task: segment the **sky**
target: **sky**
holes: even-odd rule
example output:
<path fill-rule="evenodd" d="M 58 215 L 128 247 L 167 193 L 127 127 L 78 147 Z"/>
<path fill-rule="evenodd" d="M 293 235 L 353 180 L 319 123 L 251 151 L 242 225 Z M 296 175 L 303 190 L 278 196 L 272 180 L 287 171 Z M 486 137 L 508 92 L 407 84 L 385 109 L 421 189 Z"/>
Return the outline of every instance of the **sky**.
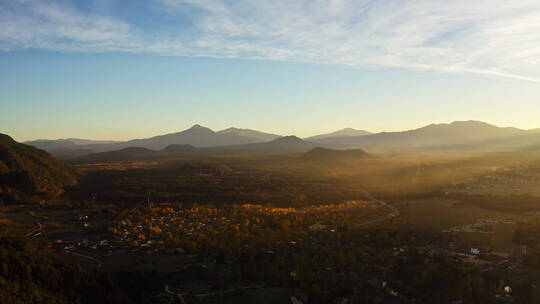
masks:
<path fill-rule="evenodd" d="M 480 120 L 503 126 L 540 128 L 540 0 L 308 0 L 149 0 L 145 1 L 97 0 L 0 0 L 0 131 L 20 140 L 44 138 L 82 138 L 124 140 L 181 131 L 197 123 L 218 130 L 233 126 L 286 135 L 308 136 L 349 127 L 375 132 L 411 129 L 429 124 L 459 120 Z"/>

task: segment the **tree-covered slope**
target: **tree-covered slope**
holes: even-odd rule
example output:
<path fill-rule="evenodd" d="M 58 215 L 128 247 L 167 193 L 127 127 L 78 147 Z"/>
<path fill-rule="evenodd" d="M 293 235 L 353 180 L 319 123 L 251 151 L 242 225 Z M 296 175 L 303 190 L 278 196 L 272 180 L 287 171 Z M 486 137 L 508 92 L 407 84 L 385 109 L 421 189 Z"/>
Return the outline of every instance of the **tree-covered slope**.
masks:
<path fill-rule="evenodd" d="M 44 242 L 19 238 L 0 237 L 0 303 L 10 303 L 15 304 L 22 303 L 48 303 L 52 304 L 77 303 L 81 304 L 90 303 L 127 303 L 132 302 L 113 281 L 108 274 L 89 271 L 81 266 L 68 262 L 55 256 L 50 247 Z"/>
<path fill-rule="evenodd" d="M 76 172 L 73 168 L 66 164 L 53 158 L 49 153 L 34 147 L 18 143 L 6 134 L 0 134 L 0 193 L 11 193 L 14 191 L 20 191 L 28 193 L 32 193 L 58 195 L 66 185 L 73 185 L 77 180 Z"/>

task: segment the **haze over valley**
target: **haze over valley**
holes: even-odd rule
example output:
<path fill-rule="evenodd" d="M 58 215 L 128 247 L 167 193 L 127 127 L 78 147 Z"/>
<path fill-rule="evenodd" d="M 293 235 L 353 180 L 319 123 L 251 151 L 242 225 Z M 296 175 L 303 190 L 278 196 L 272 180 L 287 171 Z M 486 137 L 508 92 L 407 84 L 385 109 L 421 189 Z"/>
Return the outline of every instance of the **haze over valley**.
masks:
<path fill-rule="evenodd" d="M 506 304 L 540 304 L 540 60 L 540 1 L 525 0 L 504 1 L 278 0 L 159 0 L 137 1 L 115 0 L 0 0 L 0 303 L 27 304 Z"/>
<path fill-rule="evenodd" d="M 77 162 L 94 161 L 122 160 L 123 158 L 132 160 L 156 157 L 192 156 L 229 154 L 279 154 L 297 152 L 305 152 L 318 146 L 334 149 L 361 148 L 380 152 L 409 151 L 513 152 L 536 151 L 540 150 L 540 129 L 525 130 L 509 127 L 503 128 L 479 121 L 458 121 L 447 124 L 432 124 L 418 129 L 396 132 L 371 133 L 366 131 L 347 128 L 330 133 L 301 139 L 295 136 L 284 136 L 247 129 L 230 128 L 216 132 L 197 124 L 184 131 L 142 139 L 137 139 L 123 142 L 119 141 L 108 141 L 72 139 L 42 140 L 28 141 L 24 143 L 46 150 L 56 157 Z"/>

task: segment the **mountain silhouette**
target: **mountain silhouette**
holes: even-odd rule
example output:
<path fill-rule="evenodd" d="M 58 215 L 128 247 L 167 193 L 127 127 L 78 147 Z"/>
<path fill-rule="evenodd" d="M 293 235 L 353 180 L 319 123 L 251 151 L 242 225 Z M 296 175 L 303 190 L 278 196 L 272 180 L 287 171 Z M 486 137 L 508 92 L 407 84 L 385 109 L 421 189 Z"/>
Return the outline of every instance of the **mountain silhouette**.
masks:
<path fill-rule="evenodd" d="M 42 140 L 27 142 L 50 152 L 53 156 L 64 159 L 74 159 L 86 155 L 103 152 L 120 150 L 132 147 L 145 148 L 154 151 L 160 151 L 172 145 L 186 145 L 198 148 L 197 153 L 211 153 L 207 148 L 215 148 L 214 152 L 219 153 L 244 150 L 253 152 L 266 150 L 273 153 L 281 151 L 305 152 L 318 146 L 341 148 L 349 147 L 387 149 L 448 149 L 509 151 L 535 149 L 534 144 L 540 142 L 537 138 L 540 130 L 525 130 L 514 128 L 503 128 L 480 121 L 457 121 L 447 124 L 431 124 L 421 128 L 398 132 L 385 132 L 373 134 L 365 131 L 348 128 L 326 134 L 310 137 L 303 140 L 294 136 L 287 136 L 283 137 L 250 129 L 230 128 L 216 132 L 201 125 L 195 125 L 184 131 L 122 142 L 100 142 L 77 139 L 53 140 Z M 91 144 L 77 144 L 91 142 Z"/>
<path fill-rule="evenodd" d="M 118 161 L 143 160 L 172 158 L 183 157 L 223 156 L 240 155 L 271 155 L 295 153 L 304 153 L 317 146 L 316 144 L 305 141 L 295 136 L 284 136 L 269 142 L 234 145 L 215 147 L 197 148 L 190 145 L 171 145 L 161 150 L 153 150 L 141 147 L 129 147 L 113 151 L 99 152 L 72 159 L 70 162 L 77 163 L 92 163 Z"/>
<path fill-rule="evenodd" d="M 70 161 L 77 163 L 97 163 L 102 162 L 125 161 L 156 159 L 170 157 L 176 157 L 180 156 L 193 155 L 199 151 L 198 149 L 190 145 L 170 145 L 164 149 L 157 151 L 141 147 L 129 147 L 118 150 L 94 153 L 76 158 Z"/>
<path fill-rule="evenodd" d="M 123 142 L 81 144 L 77 144 L 69 140 L 53 141 L 45 141 L 43 140 L 27 142 L 47 150 L 54 155 L 67 159 L 98 152 L 115 151 L 130 147 L 139 147 L 159 151 L 171 145 L 189 145 L 201 148 L 208 147 L 225 146 L 263 142 L 269 141 L 279 137 L 278 135 L 247 129 L 230 128 L 217 132 L 200 125 L 195 125 L 184 131 L 140 139 L 136 139 Z"/>
<path fill-rule="evenodd" d="M 179 132 L 143 139 L 138 139 L 110 145 L 100 146 L 108 150 L 114 147 L 142 147 L 154 150 L 160 150 L 171 145 L 191 145 L 195 147 L 208 147 L 232 145 L 260 142 L 264 140 L 252 137 L 249 137 L 239 134 L 239 132 L 227 132 L 219 133 L 200 125 L 194 125 L 189 129 Z"/>
<path fill-rule="evenodd" d="M 363 147 L 396 148 L 419 148 L 454 145 L 470 143 L 486 140 L 515 136 L 525 134 L 530 131 L 513 128 L 502 128 L 482 122 L 476 121 L 457 121 L 449 124 L 433 124 L 417 129 L 399 132 L 386 132 L 363 136 L 354 136 L 329 138 L 321 140 L 320 142 L 344 145 L 354 145 Z"/>

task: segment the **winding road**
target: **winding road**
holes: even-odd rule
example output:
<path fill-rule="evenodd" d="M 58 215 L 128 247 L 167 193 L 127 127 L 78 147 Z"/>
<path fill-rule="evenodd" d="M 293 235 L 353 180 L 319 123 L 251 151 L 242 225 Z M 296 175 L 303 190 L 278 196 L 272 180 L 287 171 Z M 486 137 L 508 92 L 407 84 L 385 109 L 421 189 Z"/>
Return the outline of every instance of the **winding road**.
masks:
<path fill-rule="evenodd" d="M 75 252 L 69 250 L 65 250 L 65 252 L 78 256 L 84 258 L 91 260 L 97 263 L 96 268 L 101 268 L 103 264 L 104 263 L 100 260 L 96 258 L 86 255 Z"/>
<path fill-rule="evenodd" d="M 373 197 L 370 193 L 366 191 L 368 198 L 380 204 L 380 207 L 388 207 L 391 211 L 390 213 L 383 216 L 380 216 L 373 219 L 371 219 L 359 225 L 361 226 L 365 226 L 378 223 L 398 217 L 400 214 L 399 210 L 394 206 L 379 199 Z"/>
<path fill-rule="evenodd" d="M 43 225 L 39 222 L 37 222 L 37 228 L 27 233 L 24 237 L 32 237 L 37 236 L 41 234 L 43 230 Z"/>

